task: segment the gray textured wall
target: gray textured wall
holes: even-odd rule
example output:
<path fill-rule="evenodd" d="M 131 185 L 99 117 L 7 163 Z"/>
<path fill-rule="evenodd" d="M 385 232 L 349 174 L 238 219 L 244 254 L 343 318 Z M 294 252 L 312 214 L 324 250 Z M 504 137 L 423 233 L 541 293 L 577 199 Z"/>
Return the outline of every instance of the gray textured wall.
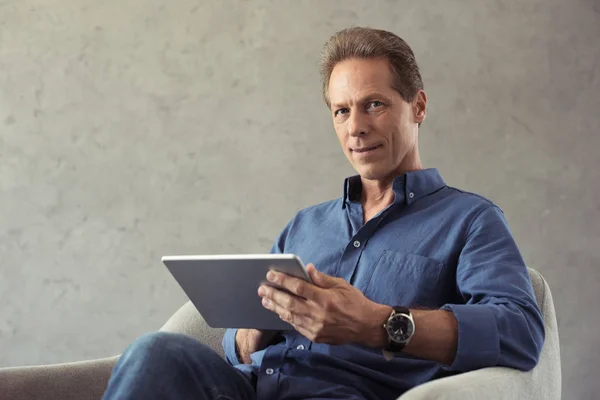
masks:
<path fill-rule="evenodd" d="M 61 362 L 115 354 L 141 333 L 158 328 L 186 298 L 158 260 L 166 253 L 266 252 L 276 234 L 299 208 L 341 195 L 342 178 L 352 173 L 338 147 L 327 110 L 320 100 L 317 64 L 321 45 L 334 31 L 352 25 L 367 25 L 396 31 L 412 45 L 420 62 L 430 103 L 428 119 L 421 129 L 421 148 L 426 166 L 437 166 L 450 184 L 486 195 L 502 206 L 529 265 L 543 272 L 553 289 L 561 332 L 565 399 L 592 399 L 600 392 L 597 368 L 600 357 L 599 267 L 600 223 L 600 135 L 600 2 L 592 0 L 462 1 L 303 1 L 180 1 L 0 0 L 0 366 Z"/>

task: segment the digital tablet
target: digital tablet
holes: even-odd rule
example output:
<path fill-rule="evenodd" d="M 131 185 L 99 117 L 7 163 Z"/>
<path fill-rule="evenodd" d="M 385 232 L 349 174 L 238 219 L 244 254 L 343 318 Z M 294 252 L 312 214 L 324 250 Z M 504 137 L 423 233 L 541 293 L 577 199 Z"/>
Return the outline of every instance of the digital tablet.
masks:
<path fill-rule="evenodd" d="M 260 254 L 256 255 L 206 255 L 184 256 L 162 256 L 163 262 L 210 327 L 215 328 L 245 328 L 275 330 L 288 330 L 294 328 L 280 319 L 278 315 L 262 306 L 261 299 L 257 292 L 260 285 L 267 282 L 266 275 L 269 270 L 275 270 L 311 282 L 310 278 L 301 260 L 295 254 Z"/>

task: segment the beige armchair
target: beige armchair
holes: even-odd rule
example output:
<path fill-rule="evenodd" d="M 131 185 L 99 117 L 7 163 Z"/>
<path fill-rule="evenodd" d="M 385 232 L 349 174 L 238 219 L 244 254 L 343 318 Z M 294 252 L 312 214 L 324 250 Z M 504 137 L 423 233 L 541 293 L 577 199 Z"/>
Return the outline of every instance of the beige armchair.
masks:
<path fill-rule="evenodd" d="M 529 269 L 536 297 L 545 321 L 546 338 L 538 365 L 531 371 L 525 372 L 499 367 L 487 368 L 433 381 L 416 387 L 402 395 L 398 400 L 451 399 L 461 400 L 480 399 L 517 399 L 524 400 L 529 399 L 552 400 L 561 398 L 561 377 L 559 343 L 556 319 L 552 296 L 548 285 L 539 272 Z M 5 368 L 0 370 L 0 400 L 96 400 L 100 399 L 109 378 L 111 370 L 119 356 L 99 360 L 44 366 Z M 193 337 L 208 345 L 222 355 L 221 342 L 223 331 L 208 328 L 193 305 L 188 302 L 177 311 L 161 329 L 163 331 L 183 333 Z"/>

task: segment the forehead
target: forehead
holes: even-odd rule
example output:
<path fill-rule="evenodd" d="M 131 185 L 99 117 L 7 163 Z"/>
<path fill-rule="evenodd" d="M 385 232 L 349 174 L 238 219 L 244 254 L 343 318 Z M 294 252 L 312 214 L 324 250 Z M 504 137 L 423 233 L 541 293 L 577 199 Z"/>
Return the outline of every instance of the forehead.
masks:
<path fill-rule="evenodd" d="M 334 68 L 331 74 L 329 82 L 328 93 L 331 104 L 340 103 L 353 100 L 359 100 L 360 97 L 369 95 L 375 92 L 391 95 L 396 91 L 392 87 L 392 80 L 393 78 L 388 61 L 384 59 L 352 59 L 338 63 Z"/>

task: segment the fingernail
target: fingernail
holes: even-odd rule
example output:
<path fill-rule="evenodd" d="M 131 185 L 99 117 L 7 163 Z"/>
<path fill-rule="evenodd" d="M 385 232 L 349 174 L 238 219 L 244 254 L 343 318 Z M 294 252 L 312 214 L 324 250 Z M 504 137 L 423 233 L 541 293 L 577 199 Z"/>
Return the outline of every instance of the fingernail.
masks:
<path fill-rule="evenodd" d="M 269 299 L 265 298 L 263 298 L 262 301 L 263 306 L 268 307 L 271 305 L 271 301 Z"/>
<path fill-rule="evenodd" d="M 264 296 L 266 294 L 266 290 L 264 286 L 260 286 L 258 290 L 258 295 L 260 296 Z"/>
<path fill-rule="evenodd" d="M 276 276 L 274 272 L 270 271 L 269 271 L 267 275 L 267 278 L 268 280 L 273 282 L 274 281 Z"/>

